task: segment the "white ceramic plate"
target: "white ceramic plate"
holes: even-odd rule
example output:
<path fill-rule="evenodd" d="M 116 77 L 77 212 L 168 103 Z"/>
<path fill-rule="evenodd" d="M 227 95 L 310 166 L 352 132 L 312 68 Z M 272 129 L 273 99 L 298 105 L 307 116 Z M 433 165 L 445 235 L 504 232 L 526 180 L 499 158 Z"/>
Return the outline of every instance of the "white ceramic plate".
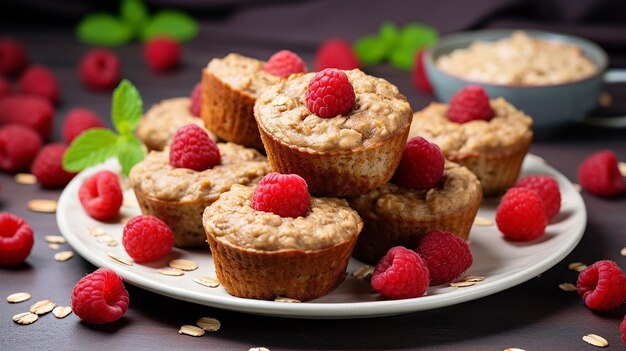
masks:
<path fill-rule="evenodd" d="M 544 236 L 532 242 L 518 243 L 504 240 L 495 225 L 489 226 L 473 226 L 470 238 L 470 244 L 474 262 L 467 275 L 485 276 L 484 281 L 470 287 L 456 288 L 442 285 L 429 288 L 426 295 L 418 298 L 399 300 L 384 300 L 371 290 L 367 281 L 359 280 L 349 275 L 337 289 L 325 297 L 306 303 L 288 303 L 237 298 L 230 295 L 221 287 L 209 288 L 195 283 L 192 279 L 198 276 L 215 276 L 213 261 L 209 252 L 174 249 L 169 256 L 157 262 L 127 266 L 115 262 L 108 257 L 108 251 L 120 257 L 128 258 L 121 244 L 123 220 L 113 223 L 103 223 L 90 218 L 82 208 L 78 199 L 78 190 L 85 178 L 97 170 L 104 168 L 116 170 L 116 163 L 110 163 L 81 172 L 64 190 L 58 204 L 57 219 L 59 227 L 71 246 L 84 258 L 99 267 L 107 267 L 117 272 L 125 281 L 142 288 L 167 296 L 191 302 L 225 309 L 257 314 L 298 318 L 356 318 L 391 315 L 438 308 L 476 299 L 498 292 L 522 283 L 545 271 L 560 261 L 577 245 L 583 234 L 586 223 L 586 212 L 583 200 L 572 184 L 561 174 L 546 164 L 538 157 L 529 155 L 523 164 L 523 174 L 547 174 L 555 177 L 559 183 L 563 201 L 561 211 L 548 226 Z M 192 260 L 199 264 L 199 269 L 187 273 L 183 276 L 166 276 L 158 273 L 159 269 L 166 268 L 172 258 L 183 258 Z M 121 243 L 112 247 L 100 242 L 87 231 L 87 227 L 100 227 Z M 134 198 L 132 191 L 125 191 L 125 200 L 121 213 L 123 219 L 140 214 L 139 208 L 133 204 Z M 490 200 L 483 203 L 478 216 L 494 220 L 497 200 Z M 349 274 L 363 265 L 353 258 L 348 267 Z"/>

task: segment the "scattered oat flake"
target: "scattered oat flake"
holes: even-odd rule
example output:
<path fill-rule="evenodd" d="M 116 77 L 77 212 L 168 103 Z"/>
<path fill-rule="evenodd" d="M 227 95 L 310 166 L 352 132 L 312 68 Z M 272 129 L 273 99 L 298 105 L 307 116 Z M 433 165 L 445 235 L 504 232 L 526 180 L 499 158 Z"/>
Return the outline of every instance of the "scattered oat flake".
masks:
<path fill-rule="evenodd" d="M 59 245 L 57 244 L 49 244 L 47 245 L 49 249 L 55 251 L 59 249 Z"/>
<path fill-rule="evenodd" d="M 249 351 L 271 351 L 267 348 L 263 347 L 257 347 L 253 348 L 250 348 Z"/>
<path fill-rule="evenodd" d="M 619 170 L 622 176 L 625 177 L 626 177 L 626 162 L 619 162 L 618 165 Z"/>
<path fill-rule="evenodd" d="M 274 301 L 276 302 L 287 303 L 300 303 L 301 301 L 299 300 L 286 297 L 282 297 L 278 296 L 280 297 L 276 297 Z"/>
<path fill-rule="evenodd" d="M 470 281 L 462 280 L 460 281 L 455 281 L 450 283 L 450 286 L 456 288 L 467 287 L 475 285 L 477 283 Z"/>
<path fill-rule="evenodd" d="M 98 237 L 106 234 L 106 231 L 103 229 L 99 227 L 87 227 L 87 229 L 88 233 L 95 237 Z"/>
<path fill-rule="evenodd" d="M 568 269 L 578 272 L 581 272 L 587 268 L 587 265 L 581 262 L 573 262 L 568 265 Z"/>
<path fill-rule="evenodd" d="M 18 292 L 7 296 L 7 302 L 12 303 L 18 303 L 29 300 L 32 296 L 28 293 L 24 292 Z"/>
<path fill-rule="evenodd" d="M 174 259 L 169 262 L 169 266 L 173 268 L 178 269 L 185 271 L 192 271 L 198 268 L 198 264 L 193 261 L 184 259 Z"/>
<path fill-rule="evenodd" d="M 52 213 L 56 212 L 57 206 L 57 200 L 37 199 L 33 199 L 35 200 L 30 200 L 27 204 L 28 209 L 34 212 L 47 213 Z"/>
<path fill-rule="evenodd" d="M 191 336 L 198 337 L 202 336 L 205 334 L 205 330 L 199 327 L 191 325 L 184 325 L 182 326 L 181 326 L 178 332 L 178 333 L 182 335 L 183 334 Z"/>
<path fill-rule="evenodd" d="M 577 291 L 577 287 L 574 284 L 570 283 L 562 283 L 557 286 L 562 290 L 568 292 L 573 292 Z"/>
<path fill-rule="evenodd" d="M 16 182 L 16 183 L 24 185 L 32 185 L 37 183 L 37 179 L 36 178 L 33 174 L 27 173 L 17 173 L 14 178 Z"/>
<path fill-rule="evenodd" d="M 72 313 L 72 308 L 68 306 L 56 306 L 52 311 L 52 312 L 56 318 L 60 319 L 64 318 L 70 314 Z"/>
<path fill-rule="evenodd" d="M 468 276 L 464 277 L 464 280 L 468 282 L 481 282 L 485 280 L 485 277 L 481 276 L 473 275 Z"/>
<path fill-rule="evenodd" d="M 186 273 L 182 270 L 175 268 L 166 268 L 168 269 L 163 269 L 159 270 L 159 273 L 163 275 L 172 276 L 181 276 L 185 274 Z"/>
<path fill-rule="evenodd" d="M 31 306 L 29 310 L 33 313 L 38 315 L 42 315 L 51 312 L 56 306 L 56 304 L 50 300 L 46 299 L 48 300 L 42 300 L 37 302 Z"/>
<path fill-rule="evenodd" d="M 622 256 L 626 256 L 626 247 L 625 247 L 621 249 L 620 253 Z"/>
<path fill-rule="evenodd" d="M 493 220 L 483 217 L 478 216 L 476 217 L 475 218 L 473 224 L 477 226 L 491 226 L 494 224 Z"/>
<path fill-rule="evenodd" d="M 116 262 L 124 265 L 131 266 L 133 265 L 133 262 L 131 260 L 120 257 L 110 252 L 106 252 L 110 259 L 111 259 Z"/>
<path fill-rule="evenodd" d="M 62 236 L 58 235 L 46 235 L 44 238 L 45 241 L 52 244 L 64 244 L 66 243 L 66 239 Z"/>
<path fill-rule="evenodd" d="M 97 237 L 97 241 L 100 243 L 105 244 L 112 247 L 117 246 L 118 244 L 117 240 L 116 240 L 111 236 L 108 234 L 104 234 L 102 235 Z"/>
<path fill-rule="evenodd" d="M 373 274 L 374 270 L 374 266 L 365 265 L 360 267 L 353 271 L 352 276 L 357 279 L 370 279 Z"/>
<path fill-rule="evenodd" d="M 608 341 L 602 337 L 598 335 L 594 334 L 589 334 L 582 337 L 582 340 L 594 346 L 596 346 L 602 348 L 608 347 Z"/>
<path fill-rule="evenodd" d="M 59 252 L 54 255 L 54 259 L 60 262 L 64 262 L 70 259 L 74 256 L 74 253 L 71 251 L 63 251 Z"/>
<path fill-rule="evenodd" d="M 25 325 L 31 324 L 38 320 L 38 315 L 30 312 L 26 312 L 18 314 L 17 314 L 12 317 L 13 321 L 18 324 Z"/>
<path fill-rule="evenodd" d="M 221 328 L 221 324 L 218 319 L 207 317 L 203 317 L 199 319 L 198 319 L 196 323 L 198 327 L 199 327 L 208 332 L 214 332 L 220 329 Z"/>
<path fill-rule="evenodd" d="M 526 350 L 519 348 L 508 348 L 503 351 L 526 351 Z"/>
<path fill-rule="evenodd" d="M 574 189 L 578 192 L 581 192 L 582 190 L 582 189 L 581 185 L 577 183 L 573 183 L 573 185 Z"/>
<path fill-rule="evenodd" d="M 214 278 L 206 276 L 198 276 L 200 277 L 195 277 L 194 276 L 193 281 L 201 285 L 211 288 L 217 288 L 220 284 L 218 280 Z"/>

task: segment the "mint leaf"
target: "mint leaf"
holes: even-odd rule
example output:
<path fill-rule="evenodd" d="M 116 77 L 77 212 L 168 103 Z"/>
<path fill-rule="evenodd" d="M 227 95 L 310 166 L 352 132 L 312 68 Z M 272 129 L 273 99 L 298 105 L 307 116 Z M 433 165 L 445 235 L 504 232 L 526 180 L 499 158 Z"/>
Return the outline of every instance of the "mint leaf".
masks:
<path fill-rule="evenodd" d="M 84 17 L 77 26 L 76 31 L 76 35 L 79 40 L 90 45 L 119 46 L 129 42 L 133 36 L 132 28 L 127 24 L 121 21 L 110 14 L 104 13 L 95 13 Z"/>
<path fill-rule="evenodd" d="M 402 47 L 396 49 L 390 54 L 389 58 L 389 62 L 392 66 L 402 70 L 409 71 L 413 69 L 415 62 L 415 57 L 417 53 L 418 49 Z"/>
<path fill-rule="evenodd" d="M 118 146 L 118 153 L 117 157 L 119 162 L 122 167 L 122 170 L 125 175 L 128 175 L 132 167 L 136 164 L 143 160 L 145 156 L 144 148 L 139 139 L 133 135 L 127 138 L 122 137 L 119 141 Z"/>
<path fill-rule="evenodd" d="M 171 10 L 164 10 L 155 14 L 148 24 L 143 29 L 141 35 L 141 39 L 145 41 L 157 36 L 167 36 L 180 42 L 189 41 L 197 36 L 199 29 L 198 23 L 194 19 L 183 12 Z"/>
<path fill-rule="evenodd" d="M 112 122 L 118 132 L 123 135 L 131 135 L 141 119 L 143 111 L 143 103 L 140 95 L 136 88 L 130 81 L 124 79 L 113 92 L 112 107 Z"/>
<path fill-rule="evenodd" d="M 354 43 L 353 48 L 354 51 L 359 60 L 364 66 L 368 66 L 380 63 L 385 59 L 389 52 L 387 45 L 377 36 L 364 36 L 359 39 Z"/>
<path fill-rule="evenodd" d="M 141 29 L 148 20 L 149 18 L 148 11 L 144 3 L 140 0 L 122 0 L 120 7 L 120 13 L 122 20 L 130 26 L 134 31 L 137 35 Z"/>
<path fill-rule="evenodd" d="M 390 50 L 395 47 L 399 39 L 399 33 L 398 29 L 394 23 L 390 21 L 387 21 L 382 23 L 379 29 L 379 33 L 378 35 L 381 41 L 387 46 L 388 50 Z"/>
<path fill-rule="evenodd" d="M 64 155 L 62 163 L 65 170 L 71 172 L 77 172 L 86 168 L 103 162 L 113 156 L 117 153 L 118 136 L 113 131 L 102 128 L 94 128 L 86 131 L 79 135 L 72 143 Z"/>
<path fill-rule="evenodd" d="M 423 47 L 430 46 L 436 43 L 438 39 L 437 31 L 432 27 L 417 23 L 409 23 L 403 27 L 400 33 L 399 45 L 404 48 L 411 48 L 416 51 Z"/>

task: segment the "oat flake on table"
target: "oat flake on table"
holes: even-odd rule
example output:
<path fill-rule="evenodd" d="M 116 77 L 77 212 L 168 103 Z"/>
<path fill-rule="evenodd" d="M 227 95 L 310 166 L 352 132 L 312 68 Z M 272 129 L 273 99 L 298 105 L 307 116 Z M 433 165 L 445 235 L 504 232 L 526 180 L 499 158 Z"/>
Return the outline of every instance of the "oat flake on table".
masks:
<path fill-rule="evenodd" d="M 30 312 L 26 312 L 18 314 L 17 314 L 12 317 L 13 321 L 18 324 L 25 325 L 31 324 L 38 320 L 38 315 Z"/>
<path fill-rule="evenodd" d="M 28 201 L 27 205 L 28 209 L 34 212 L 47 213 L 55 213 L 57 209 L 57 200 L 36 199 Z"/>
<path fill-rule="evenodd" d="M 47 243 L 54 244 L 64 244 L 66 243 L 66 239 L 62 236 L 58 235 L 46 235 L 44 238 L 44 239 Z"/>
<path fill-rule="evenodd" d="M 72 308 L 68 306 L 56 306 L 52 311 L 52 312 L 56 318 L 60 319 L 64 318 L 70 314 L 72 313 Z"/>
<path fill-rule="evenodd" d="M 205 334 L 205 330 L 199 327 L 191 325 L 184 325 L 182 326 L 181 326 L 178 332 L 179 334 L 184 335 L 182 334 L 197 337 L 203 336 Z"/>
<path fill-rule="evenodd" d="M 204 330 L 208 332 L 214 332 L 220 329 L 221 327 L 221 322 L 218 320 L 214 318 L 207 317 L 203 317 L 199 319 L 198 319 L 196 323 L 197 326 Z"/>
<path fill-rule="evenodd" d="M 46 299 L 47 300 L 42 300 L 37 302 L 30 307 L 30 312 L 35 313 L 33 314 L 41 315 L 46 314 L 52 311 L 56 305 L 55 303 L 50 300 Z"/>
<path fill-rule="evenodd" d="M 582 340 L 594 346 L 596 346 L 602 348 L 608 347 L 608 341 L 604 338 L 598 335 L 594 334 L 589 334 L 582 337 Z"/>
<path fill-rule="evenodd" d="M 7 296 L 7 302 L 12 303 L 18 303 L 26 301 L 30 299 L 31 297 L 32 296 L 28 293 L 24 292 L 18 292 Z"/>
<path fill-rule="evenodd" d="M 37 179 L 36 178 L 33 174 L 27 173 L 17 173 L 14 177 L 16 183 L 24 185 L 33 185 L 37 183 Z"/>

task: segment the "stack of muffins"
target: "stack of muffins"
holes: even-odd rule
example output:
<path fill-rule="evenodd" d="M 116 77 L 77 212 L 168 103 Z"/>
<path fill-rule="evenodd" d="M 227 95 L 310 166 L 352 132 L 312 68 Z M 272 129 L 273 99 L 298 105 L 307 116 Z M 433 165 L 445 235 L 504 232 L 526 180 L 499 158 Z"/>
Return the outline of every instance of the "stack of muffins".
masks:
<path fill-rule="evenodd" d="M 328 294 L 342 281 L 351 255 L 373 265 L 393 246 L 417 247 L 421 236 L 433 229 L 449 230 L 466 240 L 482 198 L 482 188 L 489 187 L 463 166 L 447 161 L 442 179 L 434 188 L 419 190 L 404 188 L 390 181 L 401 159 L 410 130 L 436 142 L 413 122 L 413 112 L 407 100 L 396 87 L 383 79 L 372 77 L 359 70 L 343 71 L 354 89 L 355 103 L 349 112 L 328 118 L 320 117 L 307 109 L 305 93 L 315 73 L 294 74 L 282 79 L 264 71 L 264 62 L 230 53 L 226 58 L 212 60 L 203 72 L 201 115 L 208 130 L 229 143 L 219 145 L 222 155 L 233 153 L 233 169 L 203 174 L 185 169 L 174 169 L 168 165 L 166 153 L 153 152 L 131 171 L 131 181 L 144 213 L 165 217 L 176 235 L 177 228 L 193 221 L 172 206 L 198 196 L 207 200 L 193 209 L 194 227 L 178 234 L 184 238 L 194 237 L 193 246 L 199 244 L 197 221 L 199 217 L 211 249 L 218 278 L 228 292 L 241 298 L 272 299 L 280 296 L 306 301 Z M 254 184 L 269 171 L 298 175 L 305 179 L 312 194 L 310 208 L 304 216 L 293 218 L 256 210 L 250 206 Z M 213 189 L 222 177 L 229 177 L 232 181 Z M 154 207 L 165 201 L 169 207 L 161 213 Z M 253 149 L 266 151 L 268 161 L 260 154 Z M 443 150 L 446 157 L 457 154 Z M 197 210 L 205 207 L 202 217 Z"/>

